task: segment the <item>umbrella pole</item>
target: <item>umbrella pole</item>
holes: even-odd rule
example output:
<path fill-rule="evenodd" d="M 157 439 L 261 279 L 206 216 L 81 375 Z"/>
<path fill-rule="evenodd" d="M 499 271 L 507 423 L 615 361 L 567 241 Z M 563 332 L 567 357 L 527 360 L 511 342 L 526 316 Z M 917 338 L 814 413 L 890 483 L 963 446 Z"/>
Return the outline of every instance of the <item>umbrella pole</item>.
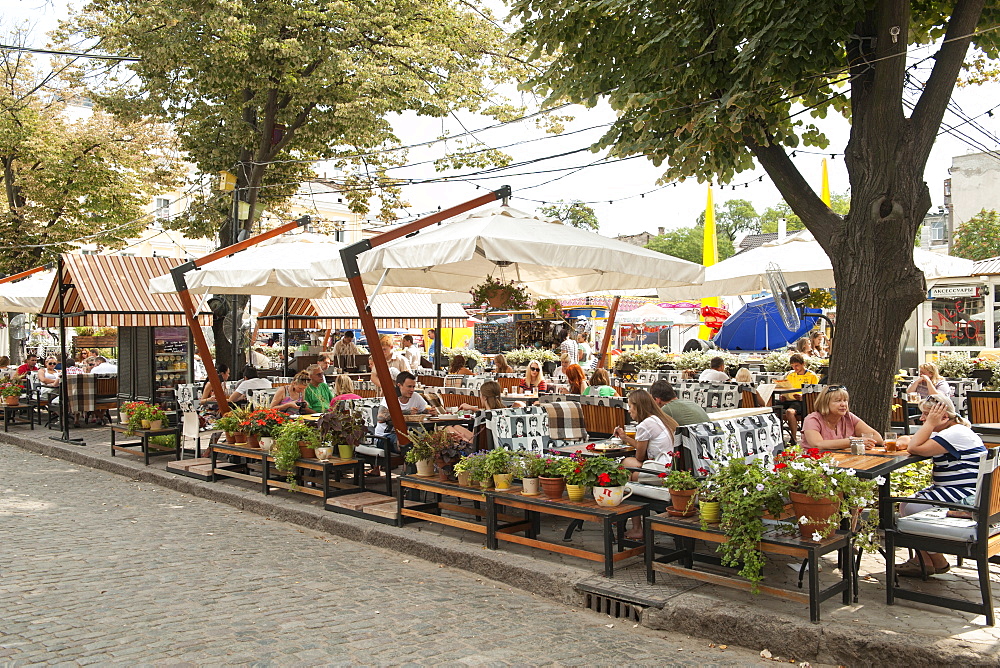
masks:
<path fill-rule="evenodd" d="M 308 224 L 311 219 L 308 215 L 297 220 L 210 253 L 200 258 L 187 262 L 172 269 L 171 274 L 199 355 L 204 363 L 208 379 L 218 403 L 220 416 L 226 414 L 230 410 L 225 393 L 206 339 L 201 329 L 192 299 L 187 287 L 186 274 L 212 261 L 245 249 L 286 232 Z"/>
<path fill-rule="evenodd" d="M 409 443 L 401 407 L 398 401 L 389 401 L 394 386 L 387 362 L 376 347 L 378 339 L 377 327 L 368 305 L 368 298 L 361 276 L 358 260 L 358 256 L 366 251 L 417 232 L 430 225 L 500 199 L 509 198 L 512 191 L 508 185 L 465 203 L 435 213 L 371 238 L 362 240 L 342 249 L 341 256 L 346 276 L 357 306 L 360 320 L 372 353 L 372 358 L 393 424 L 396 426 L 398 442 L 403 446 Z M 442 344 L 437 339 L 436 343 L 438 355 Z M 391 479 L 387 461 L 387 481 Z"/>
<path fill-rule="evenodd" d="M 283 301 L 282 309 L 283 345 L 283 376 L 288 378 L 288 350 L 288 298 L 284 296 Z"/>
<path fill-rule="evenodd" d="M 614 329 L 616 316 L 621 297 L 616 295 L 611 306 L 608 319 L 602 340 L 598 362 L 596 369 L 604 368 L 607 354 L 612 334 Z"/>
<path fill-rule="evenodd" d="M 65 305 L 64 296 L 68 287 L 64 282 L 64 267 L 61 254 L 57 263 L 58 304 L 59 314 L 60 363 L 63 367 L 62 378 L 59 384 L 61 436 L 49 438 L 53 440 L 76 445 L 87 445 L 82 438 L 70 438 L 68 420 L 69 415 L 68 404 L 68 389 L 67 385 L 68 373 L 66 366 L 66 346 Z"/>
<path fill-rule="evenodd" d="M 435 347 L 433 364 L 435 370 L 439 370 L 441 367 L 442 331 L 442 305 L 438 304 L 436 307 Z"/>

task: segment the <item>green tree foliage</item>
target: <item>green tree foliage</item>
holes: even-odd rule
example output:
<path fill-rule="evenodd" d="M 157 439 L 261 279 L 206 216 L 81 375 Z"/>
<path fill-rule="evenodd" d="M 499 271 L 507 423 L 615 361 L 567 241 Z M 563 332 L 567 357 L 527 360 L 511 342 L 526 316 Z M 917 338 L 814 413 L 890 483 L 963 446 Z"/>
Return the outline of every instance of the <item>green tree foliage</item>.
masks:
<path fill-rule="evenodd" d="M 703 240 L 704 228 L 701 224 L 695 226 L 678 228 L 652 238 L 645 247 L 652 250 L 700 264 L 703 260 Z M 735 251 L 733 241 L 727 236 L 719 234 L 717 244 L 720 261 L 733 256 Z"/>
<path fill-rule="evenodd" d="M 85 107 L 87 91 L 76 82 L 73 65 L 62 61 L 53 73 L 40 69 L 29 54 L 6 50 L 0 52 L 0 166 L 4 196 L 0 202 L 0 274 L 7 275 L 49 262 L 60 253 L 76 247 L 69 241 L 86 237 L 86 241 L 114 248 L 140 234 L 152 220 L 145 210 L 154 195 L 174 188 L 179 168 L 172 137 L 165 127 L 137 118 L 121 120 L 96 106 L 90 114 Z M 19 31 L 4 37 L 5 43 L 23 44 L 27 33 Z"/>
<path fill-rule="evenodd" d="M 739 199 L 726 200 L 721 206 L 715 206 L 715 221 L 718 237 L 720 241 L 724 238 L 728 239 L 731 245 L 738 233 L 754 234 L 759 232 L 760 226 L 760 218 L 750 201 Z M 705 215 L 704 211 L 699 214 L 696 225 L 703 226 L 705 221 Z"/>
<path fill-rule="evenodd" d="M 786 218 L 786 228 L 788 232 L 806 229 L 801 220 L 785 202 L 780 202 L 775 205 L 767 208 L 760 216 L 760 233 L 776 233 L 778 229 L 778 222 L 780 218 Z M 848 193 L 832 193 L 830 209 L 837 213 L 845 216 L 850 210 L 850 197 Z"/>
<path fill-rule="evenodd" d="M 923 277 L 912 261 L 913 238 L 931 203 L 923 172 L 969 46 L 974 43 L 988 59 L 998 57 L 1000 5 L 994 1 L 831 0 L 823 3 L 758 0 L 603 0 L 513 0 L 523 39 L 554 60 L 527 85 L 547 96 L 549 102 L 566 100 L 594 106 L 604 99 L 618 112 L 618 120 L 596 145 L 616 157 L 643 154 L 665 169 L 664 179 L 692 177 L 724 183 L 758 164 L 764 168 L 784 199 L 831 257 L 838 295 L 838 342 L 830 367 L 830 380 L 852 387 L 852 409 L 876 428 L 885 425 L 902 330 L 913 309 L 926 297 Z M 825 149 L 830 142 L 814 121 L 834 111 L 849 119 L 853 127 L 844 152 L 853 204 L 845 217 L 827 207 L 792 162 L 789 152 L 804 145 Z M 916 72 L 908 69 L 908 44 L 930 45 L 928 70 Z"/>
<path fill-rule="evenodd" d="M 1000 256 L 1000 218 L 996 210 L 989 210 L 983 209 L 977 214 L 961 224 L 955 233 L 955 237 L 952 248 L 952 254 L 960 257 L 977 261 L 993 257 Z"/>
<path fill-rule="evenodd" d="M 174 125 L 187 155 L 203 175 L 225 170 L 236 173 L 238 190 L 251 205 L 250 227 L 262 205 L 285 200 L 311 172 L 314 160 L 329 160 L 344 172 L 338 180 L 353 211 L 366 212 L 373 195 L 381 199 L 380 217 L 391 220 L 400 201 L 398 185 L 386 170 L 406 160 L 390 123 L 391 115 L 409 112 L 440 118 L 459 108 L 504 116 L 514 112 L 510 106 L 496 106 L 490 96 L 493 80 L 525 76 L 518 54 L 506 45 L 506 35 L 487 11 L 473 0 L 263 0 L 245 3 L 221 0 L 93 0 L 62 31 L 67 42 L 100 40 L 100 48 L 141 58 L 126 66 L 137 77 L 106 91 L 106 99 L 121 108 L 156 113 Z M 205 235 L 221 220 L 187 221 Z M 469 161 L 481 160 L 483 152 L 465 143 L 461 150 Z"/>
<path fill-rule="evenodd" d="M 568 202 L 560 201 L 550 205 L 543 206 L 538 209 L 542 215 L 559 220 L 565 224 L 582 229 L 597 231 L 599 227 L 599 221 L 593 208 L 578 200 Z"/>

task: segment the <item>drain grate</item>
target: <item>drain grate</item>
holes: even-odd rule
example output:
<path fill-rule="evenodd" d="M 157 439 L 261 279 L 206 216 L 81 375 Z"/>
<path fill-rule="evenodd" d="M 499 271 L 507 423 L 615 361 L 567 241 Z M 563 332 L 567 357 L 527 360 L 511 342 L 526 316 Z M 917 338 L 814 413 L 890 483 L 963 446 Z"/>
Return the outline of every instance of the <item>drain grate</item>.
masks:
<path fill-rule="evenodd" d="M 635 622 L 639 622 L 643 608 L 635 604 L 616 598 L 591 592 L 585 592 L 585 607 L 599 613 L 608 615 L 615 618 L 624 619 Z"/>

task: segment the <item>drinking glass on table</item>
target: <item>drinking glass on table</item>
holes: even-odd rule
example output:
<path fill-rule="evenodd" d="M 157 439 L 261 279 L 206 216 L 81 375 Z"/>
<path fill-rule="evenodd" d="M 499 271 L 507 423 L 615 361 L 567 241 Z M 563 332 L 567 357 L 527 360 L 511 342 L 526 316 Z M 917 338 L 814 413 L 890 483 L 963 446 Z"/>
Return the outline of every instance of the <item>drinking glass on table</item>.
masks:
<path fill-rule="evenodd" d="M 878 436 L 875 432 L 871 432 L 863 435 L 864 442 L 866 450 L 874 448 L 878 445 Z"/>
<path fill-rule="evenodd" d="M 897 437 L 894 431 L 886 431 L 884 434 L 884 440 L 885 448 L 886 452 L 895 452 L 897 449 Z"/>

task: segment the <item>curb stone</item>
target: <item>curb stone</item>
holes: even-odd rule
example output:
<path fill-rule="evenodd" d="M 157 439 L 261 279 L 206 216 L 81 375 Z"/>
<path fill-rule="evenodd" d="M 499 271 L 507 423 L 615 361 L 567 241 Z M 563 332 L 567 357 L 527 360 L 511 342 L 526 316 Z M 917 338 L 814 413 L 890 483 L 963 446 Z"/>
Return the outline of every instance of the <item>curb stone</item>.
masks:
<path fill-rule="evenodd" d="M 143 466 L 141 462 L 120 458 L 112 460 L 90 454 L 85 447 L 47 443 L 16 434 L 0 434 L 0 441 L 31 452 L 167 488 L 191 496 L 225 504 L 247 512 L 470 572 L 581 609 L 584 595 L 576 586 L 592 574 L 508 552 L 495 552 L 442 537 L 334 513 L 286 499 L 237 488 L 228 488 Z M 920 638 L 892 634 L 878 635 L 834 622 L 815 623 L 730 601 L 720 607 L 720 600 L 693 591 L 670 598 L 662 608 L 644 608 L 640 624 L 651 630 L 666 630 L 754 649 L 768 649 L 773 655 L 852 666 L 892 663 L 913 666 L 999 665 L 998 651 L 978 652 L 967 642 L 949 638 L 919 645 Z"/>

